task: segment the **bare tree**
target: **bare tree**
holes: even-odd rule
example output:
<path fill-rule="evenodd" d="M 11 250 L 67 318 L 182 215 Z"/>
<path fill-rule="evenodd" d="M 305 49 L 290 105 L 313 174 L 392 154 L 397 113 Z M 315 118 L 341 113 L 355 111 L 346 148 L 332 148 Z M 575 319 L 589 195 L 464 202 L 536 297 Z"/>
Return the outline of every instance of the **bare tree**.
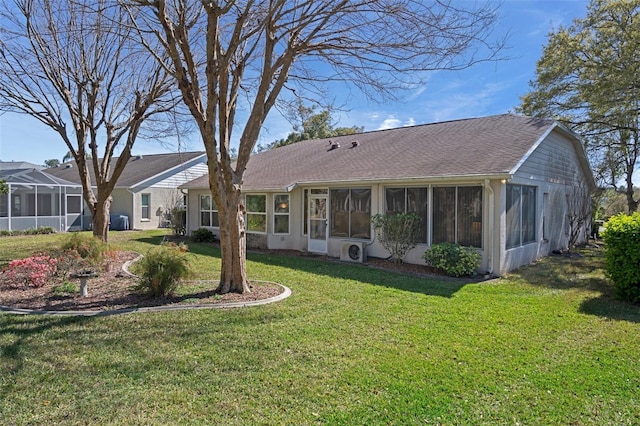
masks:
<path fill-rule="evenodd" d="M 91 210 L 94 236 L 106 241 L 108 237 L 108 222 L 113 188 L 130 158 L 132 148 L 145 122 L 155 115 L 170 110 L 175 103 L 166 96 L 172 86 L 166 72 L 140 43 L 127 22 L 129 16 L 115 2 L 107 0 L 84 1 L 64 0 L 16 0 L 4 3 L 0 12 L 0 110 L 27 114 L 53 129 L 62 138 L 77 166 L 83 189 L 83 198 Z M 118 153 L 118 161 L 112 161 Z M 91 170 L 95 180 L 92 184 Z"/>
<path fill-rule="evenodd" d="M 170 61 L 163 61 L 166 69 L 171 71 L 200 132 L 207 153 L 210 189 L 219 211 L 222 266 L 219 293 L 250 291 L 246 276 L 243 210 L 241 192 L 243 176 L 265 119 L 283 92 L 295 97 L 304 92 L 308 98 L 310 90 L 321 90 L 327 82 L 348 81 L 372 97 L 394 96 L 401 89 L 415 88 L 426 81 L 429 71 L 466 68 L 479 61 L 494 58 L 501 46 L 487 42 L 498 15 L 492 5 L 464 4 L 475 9 L 466 10 L 450 1 L 397 0 L 318 1 L 314 0 L 226 1 L 154 0 L 121 0 L 142 12 L 138 20 L 139 29 L 145 40 L 153 33 L 161 43 Z M 230 148 L 232 133 L 237 126 L 240 132 L 237 161 L 232 163 Z M 239 107 L 247 109 L 238 114 Z"/>
<path fill-rule="evenodd" d="M 569 188 L 569 192 L 567 195 L 567 215 L 568 237 L 568 247 L 569 253 L 573 248 L 582 236 L 587 237 L 589 230 L 589 226 L 591 218 L 591 209 L 592 205 L 591 198 L 591 193 L 587 183 L 584 179 L 580 179 L 575 175 L 573 181 Z"/>

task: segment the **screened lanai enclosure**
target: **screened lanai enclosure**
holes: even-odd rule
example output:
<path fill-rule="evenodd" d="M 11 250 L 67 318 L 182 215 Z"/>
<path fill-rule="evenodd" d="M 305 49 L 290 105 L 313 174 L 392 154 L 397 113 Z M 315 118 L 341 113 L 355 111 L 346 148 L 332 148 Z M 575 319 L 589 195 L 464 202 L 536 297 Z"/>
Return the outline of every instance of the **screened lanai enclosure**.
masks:
<path fill-rule="evenodd" d="M 50 227 L 60 232 L 83 229 L 83 211 L 82 190 L 81 186 L 55 177 L 37 169 L 14 169 L 10 170 L 0 170 L 0 177 L 6 182 L 9 189 L 8 193 L 0 195 L 0 230 L 18 231 L 43 227 Z"/>

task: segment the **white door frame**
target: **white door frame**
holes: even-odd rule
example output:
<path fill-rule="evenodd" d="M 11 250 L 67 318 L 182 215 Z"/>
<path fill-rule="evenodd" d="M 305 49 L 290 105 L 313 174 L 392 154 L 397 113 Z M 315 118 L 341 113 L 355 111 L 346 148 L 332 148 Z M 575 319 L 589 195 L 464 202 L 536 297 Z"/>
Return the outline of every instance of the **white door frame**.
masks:
<path fill-rule="evenodd" d="M 324 193 L 313 193 L 313 190 L 309 190 L 308 200 L 308 252 L 327 254 L 328 228 L 329 218 L 328 214 L 329 200 L 328 190 L 323 189 Z"/>

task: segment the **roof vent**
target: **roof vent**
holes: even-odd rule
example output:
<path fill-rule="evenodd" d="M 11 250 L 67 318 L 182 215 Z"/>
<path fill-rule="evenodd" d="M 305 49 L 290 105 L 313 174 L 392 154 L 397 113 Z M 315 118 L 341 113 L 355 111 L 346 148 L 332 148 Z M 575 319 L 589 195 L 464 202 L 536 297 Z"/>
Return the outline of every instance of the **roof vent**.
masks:
<path fill-rule="evenodd" d="M 335 142 L 329 141 L 330 146 L 328 150 L 329 151 L 334 150 L 340 148 L 340 144 L 337 142 Z"/>
<path fill-rule="evenodd" d="M 64 168 L 67 169 L 69 169 L 73 167 L 74 166 L 70 163 L 66 163 L 68 164 L 65 164 Z"/>
<path fill-rule="evenodd" d="M 136 155 L 135 158 L 135 160 L 140 160 L 144 157 L 141 155 Z"/>
<path fill-rule="evenodd" d="M 355 140 L 356 141 L 352 141 L 352 148 L 354 148 L 358 146 L 359 146 L 360 142 L 359 144 L 359 141 Z"/>

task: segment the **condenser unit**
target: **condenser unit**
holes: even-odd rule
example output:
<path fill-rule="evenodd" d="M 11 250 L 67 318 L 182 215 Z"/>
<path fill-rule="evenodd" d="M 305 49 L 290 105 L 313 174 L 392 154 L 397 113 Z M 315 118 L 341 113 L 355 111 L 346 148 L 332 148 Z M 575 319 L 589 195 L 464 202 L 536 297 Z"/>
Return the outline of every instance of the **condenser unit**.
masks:
<path fill-rule="evenodd" d="M 344 261 L 356 262 L 361 263 L 366 260 L 365 245 L 360 242 L 347 242 L 349 243 L 344 243 L 342 247 L 340 259 Z"/>

